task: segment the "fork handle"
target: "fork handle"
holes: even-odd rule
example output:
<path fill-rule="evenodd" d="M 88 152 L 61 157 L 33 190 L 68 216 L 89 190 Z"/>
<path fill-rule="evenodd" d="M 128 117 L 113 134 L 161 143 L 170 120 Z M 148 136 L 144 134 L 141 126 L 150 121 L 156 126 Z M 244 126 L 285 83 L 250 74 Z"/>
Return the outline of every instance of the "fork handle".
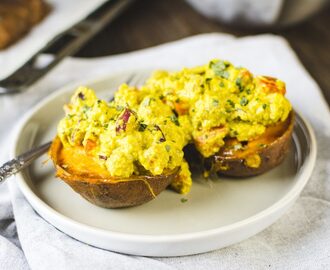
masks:
<path fill-rule="evenodd" d="M 3 164 L 0 168 L 0 183 L 3 183 L 5 180 L 6 179 L 12 175 L 15 174 L 22 169 L 23 169 L 24 164 L 17 159 L 13 159 Z"/>
<path fill-rule="evenodd" d="M 28 166 L 37 158 L 46 152 L 47 152 L 51 144 L 51 142 L 47 142 L 47 143 L 32 149 L 17 157 L 3 164 L 0 168 L 0 184 L 4 182 L 7 178 L 15 174 Z"/>

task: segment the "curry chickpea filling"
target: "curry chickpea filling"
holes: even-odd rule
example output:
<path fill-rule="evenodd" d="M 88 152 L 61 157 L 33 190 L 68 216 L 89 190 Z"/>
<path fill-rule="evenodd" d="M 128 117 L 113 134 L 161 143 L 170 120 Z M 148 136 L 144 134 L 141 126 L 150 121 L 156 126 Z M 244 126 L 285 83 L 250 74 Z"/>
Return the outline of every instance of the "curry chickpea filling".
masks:
<path fill-rule="evenodd" d="M 208 64 L 192 68 L 185 68 L 178 72 L 157 71 L 139 88 L 129 86 L 125 84 L 121 85 L 115 95 L 113 101 L 108 102 L 98 99 L 93 90 L 85 87 L 78 88 L 65 108 L 66 115 L 60 122 L 58 126 L 58 135 L 64 147 L 83 146 L 87 154 L 108 170 L 111 176 L 128 177 L 141 174 L 160 175 L 167 171 L 180 170 L 171 187 L 177 191 L 184 194 L 189 192 L 192 182 L 188 164 L 184 158 L 183 148 L 190 143 L 194 143 L 201 155 L 206 158 L 216 154 L 224 146 L 226 138 L 234 138 L 239 142 L 249 141 L 263 134 L 267 127 L 286 120 L 292 108 L 290 103 L 285 97 L 285 83 L 272 77 L 260 76 L 254 76 L 245 68 L 235 67 L 227 61 L 212 60 Z"/>

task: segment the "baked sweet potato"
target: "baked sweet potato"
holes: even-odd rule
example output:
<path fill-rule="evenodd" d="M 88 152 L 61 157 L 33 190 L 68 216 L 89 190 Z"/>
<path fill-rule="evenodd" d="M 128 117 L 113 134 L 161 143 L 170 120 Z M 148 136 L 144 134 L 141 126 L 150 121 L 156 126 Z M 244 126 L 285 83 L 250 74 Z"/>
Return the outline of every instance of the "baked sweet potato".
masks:
<path fill-rule="evenodd" d="M 49 152 L 50 156 L 54 163 L 56 168 L 56 176 L 65 181 L 75 191 L 90 202 L 99 206 L 107 208 L 119 208 L 139 205 L 147 202 L 153 199 L 169 185 L 177 174 L 178 170 L 171 171 L 165 174 L 156 176 L 148 175 L 131 176 L 130 178 L 126 178 L 112 177 L 107 170 L 98 164 L 91 156 L 87 155 L 83 147 L 63 147 L 61 140 L 57 136 L 53 141 Z"/>
<path fill-rule="evenodd" d="M 204 164 L 207 170 L 223 175 L 238 177 L 245 177 L 259 175 L 273 168 L 281 163 L 284 159 L 289 149 L 294 123 L 294 112 L 292 111 L 286 121 L 280 123 L 272 126 L 268 127 L 263 135 L 253 140 L 244 142 L 239 142 L 235 139 L 230 139 L 226 140 L 225 145 L 218 153 L 209 158 L 205 159 Z"/>

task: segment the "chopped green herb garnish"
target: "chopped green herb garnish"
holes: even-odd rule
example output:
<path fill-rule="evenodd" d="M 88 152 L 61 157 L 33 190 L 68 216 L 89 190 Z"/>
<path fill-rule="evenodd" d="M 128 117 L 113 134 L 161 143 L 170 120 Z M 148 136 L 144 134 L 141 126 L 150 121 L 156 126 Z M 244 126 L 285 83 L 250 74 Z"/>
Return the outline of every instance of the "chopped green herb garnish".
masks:
<path fill-rule="evenodd" d="M 214 72 L 217 73 L 218 71 L 222 71 L 226 69 L 226 63 L 223 61 L 217 61 L 216 63 L 212 62 L 210 64 L 211 70 L 212 68 Z"/>
<path fill-rule="evenodd" d="M 229 77 L 229 72 L 227 71 L 223 71 L 219 73 L 219 77 L 220 76 L 223 78 L 228 79 Z"/>
<path fill-rule="evenodd" d="M 251 91 L 250 89 L 247 89 L 246 92 L 248 95 L 252 92 Z"/>
<path fill-rule="evenodd" d="M 265 109 L 267 108 L 267 104 L 263 104 L 262 106 L 264 110 Z"/>
<path fill-rule="evenodd" d="M 170 145 L 165 145 L 165 148 L 167 152 L 169 152 L 171 148 Z"/>
<path fill-rule="evenodd" d="M 147 125 L 143 123 L 140 122 L 139 124 L 138 131 L 143 132 L 147 127 Z"/>
<path fill-rule="evenodd" d="M 216 107 L 219 105 L 219 100 L 215 99 L 212 100 L 212 104 L 215 108 Z"/>
<path fill-rule="evenodd" d="M 188 201 L 189 200 L 185 198 L 181 198 L 181 203 L 184 203 Z"/>
<path fill-rule="evenodd" d="M 261 148 L 264 148 L 268 145 L 264 144 L 259 144 L 260 149 Z"/>
<path fill-rule="evenodd" d="M 225 86 L 223 82 L 221 81 L 219 85 L 221 86 L 219 87 L 224 87 Z"/>
<path fill-rule="evenodd" d="M 165 96 L 161 94 L 159 97 L 160 100 L 162 100 L 166 97 Z"/>
<path fill-rule="evenodd" d="M 243 85 L 242 87 L 242 82 L 241 78 L 237 78 L 236 80 L 236 84 L 240 91 L 241 93 L 244 89 Z"/>
<path fill-rule="evenodd" d="M 87 112 L 88 111 L 92 108 L 88 107 L 90 106 L 84 105 L 82 109 L 82 110 L 85 115 Z"/>
<path fill-rule="evenodd" d="M 229 78 L 229 74 L 227 70 L 226 72 L 226 69 L 229 65 L 223 61 L 219 61 L 215 63 L 211 62 L 210 64 L 210 68 L 211 67 L 215 74 L 216 75 L 221 77 L 227 79 Z"/>
<path fill-rule="evenodd" d="M 175 125 L 180 126 L 179 120 L 178 119 L 176 115 L 174 114 L 170 116 L 171 121 L 175 124 Z"/>
<path fill-rule="evenodd" d="M 246 97 L 242 97 L 242 99 L 240 101 L 240 105 L 242 106 L 246 106 L 248 103 L 249 102 L 247 98 Z"/>
<path fill-rule="evenodd" d="M 229 99 L 228 98 L 227 103 L 234 108 L 235 107 L 235 103 L 231 100 Z"/>
<path fill-rule="evenodd" d="M 208 83 L 213 79 L 211 78 L 206 78 L 205 81 L 207 83 Z"/>

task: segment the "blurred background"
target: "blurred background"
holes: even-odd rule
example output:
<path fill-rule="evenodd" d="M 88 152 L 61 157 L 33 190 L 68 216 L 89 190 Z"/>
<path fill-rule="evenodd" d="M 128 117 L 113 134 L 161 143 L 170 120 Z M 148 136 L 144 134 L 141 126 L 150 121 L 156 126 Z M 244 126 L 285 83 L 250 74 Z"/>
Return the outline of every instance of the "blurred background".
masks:
<path fill-rule="evenodd" d="M 239 37 L 265 33 L 277 34 L 286 38 L 297 54 L 304 66 L 319 84 L 329 104 L 330 102 L 330 82 L 328 75 L 330 71 L 330 9 L 327 0 L 274 0 L 270 1 L 256 0 L 168 0 L 136 0 L 125 11 L 78 52 L 75 56 L 82 57 L 95 57 L 123 53 L 156 45 L 197 34 L 214 32 L 229 33 Z"/>
<path fill-rule="evenodd" d="M 74 54 L 79 57 L 98 57 L 124 53 L 157 45 L 197 34 L 214 32 L 231 34 L 239 37 L 267 33 L 279 35 L 287 39 L 305 67 L 319 84 L 329 104 L 330 102 L 330 81 L 327 76 L 330 71 L 330 13 L 329 0 L 183 0 L 73 0 L 69 1 L 61 0 L 0 0 L 0 66 L 0 89 L 2 93 L 25 90 L 66 56 Z M 38 54 L 53 53 L 53 64 L 41 69 L 38 65 Z M 9 80 L 2 81 L 3 77 Z M 11 73 L 16 70 L 16 74 Z"/>

